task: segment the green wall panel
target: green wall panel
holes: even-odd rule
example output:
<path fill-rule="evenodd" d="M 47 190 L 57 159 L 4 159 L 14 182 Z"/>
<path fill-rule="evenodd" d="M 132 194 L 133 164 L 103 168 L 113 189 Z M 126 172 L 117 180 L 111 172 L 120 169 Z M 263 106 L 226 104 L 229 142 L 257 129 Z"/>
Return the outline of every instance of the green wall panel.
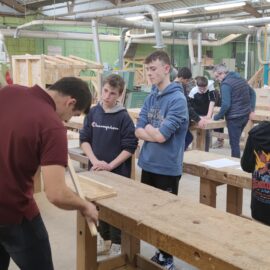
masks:
<path fill-rule="evenodd" d="M 113 67 L 118 58 L 119 50 L 119 43 L 117 42 L 105 42 L 101 43 L 101 55 L 102 61 L 108 63 Z M 95 53 L 93 49 L 94 56 L 95 58 Z"/>
<path fill-rule="evenodd" d="M 153 44 L 138 44 L 135 56 L 137 58 L 141 58 L 146 56 L 150 54 L 156 50 L 153 46 L 155 45 Z"/>
<path fill-rule="evenodd" d="M 221 63 L 223 58 L 232 58 L 232 53 L 233 47 L 232 43 L 231 43 L 220 46 L 217 46 L 213 47 L 213 52 L 214 64 L 219 64 Z"/>

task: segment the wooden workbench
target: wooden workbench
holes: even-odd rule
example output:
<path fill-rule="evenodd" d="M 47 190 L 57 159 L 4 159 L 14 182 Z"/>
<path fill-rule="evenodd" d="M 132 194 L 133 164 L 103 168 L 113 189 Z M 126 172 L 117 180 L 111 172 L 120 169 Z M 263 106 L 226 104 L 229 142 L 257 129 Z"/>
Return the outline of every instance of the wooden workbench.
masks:
<path fill-rule="evenodd" d="M 199 203 L 195 203 L 177 196 L 125 178 L 108 172 L 86 172 L 82 174 L 111 186 L 116 190 L 117 196 L 101 200 L 97 202 L 101 219 L 122 230 L 122 256 L 106 262 L 107 268 L 100 262 L 96 262 L 96 239 L 91 237 L 85 230 L 85 225 L 81 222 L 78 229 L 78 270 L 111 269 L 142 269 L 149 270 L 157 269 L 154 265 L 140 255 L 140 245 L 139 238 L 201 269 L 215 269 L 219 270 L 240 269 L 258 270 L 269 269 L 270 261 L 269 253 L 270 247 L 270 231 L 268 226 L 227 213 Z M 124 264 L 129 264 L 133 268 L 125 268 Z M 83 189 L 87 194 L 87 186 Z"/>
<path fill-rule="evenodd" d="M 231 213 L 238 215 L 242 215 L 243 191 L 244 188 L 251 189 L 251 174 L 245 172 L 240 169 L 240 164 L 233 166 L 220 168 L 214 168 L 201 163 L 201 162 L 215 160 L 224 158 L 239 162 L 240 163 L 240 159 L 226 156 L 214 153 L 192 150 L 184 153 L 183 170 L 186 173 L 200 177 L 200 202 L 216 208 L 216 187 L 223 184 L 227 184 L 227 201 L 226 210 Z"/>
<path fill-rule="evenodd" d="M 205 127 L 203 129 L 198 127 L 195 123 L 191 128 L 195 131 L 196 140 L 195 149 L 201 150 L 205 151 L 205 145 L 206 131 L 209 130 L 220 128 L 222 128 L 226 126 L 226 121 L 224 120 L 215 121 L 213 120 L 209 120 Z M 72 117 L 70 121 L 66 123 L 65 124 L 66 127 L 73 129 L 78 129 L 82 128 L 84 116 L 81 116 L 77 117 Z M 127 110 L 134 123 L 136 123 L 137 120 L 139 116 L 140 110 L 140 108 L 132 108 Z"/>

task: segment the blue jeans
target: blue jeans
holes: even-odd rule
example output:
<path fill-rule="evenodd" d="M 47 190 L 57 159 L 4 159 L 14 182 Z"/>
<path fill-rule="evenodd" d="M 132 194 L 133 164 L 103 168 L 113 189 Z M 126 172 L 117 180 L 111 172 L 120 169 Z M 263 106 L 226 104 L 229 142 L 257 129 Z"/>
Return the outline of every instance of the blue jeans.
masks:
<path fill-rule="evenodd" d="M 245 116 L 243 116 L 238 118 L 228 119 L 226 119 L 227 123 L 228 132 L 229 136 L 229 140 L 231 149 L 231 156 L 234 157 L 240 158 L 240 139 L 242 132 L 246 125 L 249 119 L 249 115 Z"/>
<path fill-rule="evenodd" d="M 53 265 L 50 245 L 47 232 L 41 217 L 40 214 L 31 220 L 23 219 L 22 224 L 8 225 L 0 225 L 0 270 L 7 270 L 9 265 L 10 258 L 14 259 L 13 260 L 21 270 L 54 270 Z"/>

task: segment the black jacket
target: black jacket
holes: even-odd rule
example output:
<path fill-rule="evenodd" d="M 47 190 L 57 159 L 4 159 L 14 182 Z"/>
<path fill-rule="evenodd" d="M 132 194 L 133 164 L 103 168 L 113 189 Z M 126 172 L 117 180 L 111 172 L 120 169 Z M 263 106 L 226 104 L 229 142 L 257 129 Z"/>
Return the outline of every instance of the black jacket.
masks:
<path fill-rule="evenodd" d="M 270 226 L 270 122 L 265 121 L 254 127 L 249 133 L 248 139 L 245 147 L 243 155 L 241 159 L 241 166 L 244 171 L 252 173 L 252 186 L 251 209 L 252 217 Z"/>
<path fill-rule="evenodd" d="M 122 106 L 117 106 L 110 112 L 105 112 L 100 104 L 98 104 L 90 109 L 90 111 L 84 121 L 84 127 L 80 131 L 80 143 L 87 142 L 90 144 L 95 155 L 99 160 L 103 160 L 110 163 L 113 160 L 124 150 L 125 150 L 133 154 L 137 148 L 138 140 L 135 136 L 135 127 L 126 109 Z M 112 171 L 117 174 L 128 177 L 130 177 L 131 169 L 131 157 Z M 90 168 L 92 165 L 90 162 Z"/>

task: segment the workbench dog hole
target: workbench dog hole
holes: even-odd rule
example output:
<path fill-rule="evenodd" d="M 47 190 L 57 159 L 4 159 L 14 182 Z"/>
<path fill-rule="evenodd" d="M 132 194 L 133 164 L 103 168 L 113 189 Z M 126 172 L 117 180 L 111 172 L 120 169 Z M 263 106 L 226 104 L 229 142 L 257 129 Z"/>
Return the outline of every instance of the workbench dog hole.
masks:
<path fill-rule="evenodd" d="M 195 250 L 194 255 L 195 260 L 200 260 L 201 258 L 200 253 L 196 251 Z"/>
<path fill-rule="evenodd" d="M 198 220 L 195 220 L 191 223 L 195 224 L 199 224 L 202 223 Z"/>

